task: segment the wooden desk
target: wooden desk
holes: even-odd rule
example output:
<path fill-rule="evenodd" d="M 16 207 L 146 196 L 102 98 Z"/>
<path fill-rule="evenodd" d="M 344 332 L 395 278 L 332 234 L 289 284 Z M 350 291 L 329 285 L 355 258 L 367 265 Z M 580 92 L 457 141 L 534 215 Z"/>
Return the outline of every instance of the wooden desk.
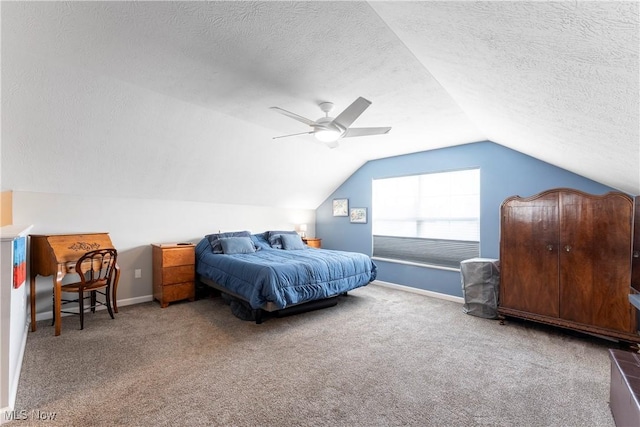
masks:
<path fill-rule="evenodd" d="M 31 317 L 31 331 L 36 331 L 36 276 L 39 274 L 43 276 L 53 276 L 54 305 L 53 312 L 56 320 L 55 325 L 55 336 L 61 335 L 61 287 L 63 277 L 67 274 L 74 274 L 76 261 L 85 253 L 92 250 L 114 247 L 107 233 L 85 233 L 83 234 L 30 235 L 30 295 Z M 112 291 L 114 312 L 118 312 L 116 295 L 120 271 L 120 267 L 116 265 L 116 273 Z"/>

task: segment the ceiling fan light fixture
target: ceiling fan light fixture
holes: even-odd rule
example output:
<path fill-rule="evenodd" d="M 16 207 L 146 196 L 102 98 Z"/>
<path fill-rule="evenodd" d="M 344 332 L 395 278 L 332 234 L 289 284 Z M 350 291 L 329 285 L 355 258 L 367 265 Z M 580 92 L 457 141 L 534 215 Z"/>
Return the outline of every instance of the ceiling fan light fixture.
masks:
<path fill-rule="evenodd" d="M 329 143 L 336 142 L 340 137 L 342 133 L 338 130 L 330 129 L 322 129 L 320 130 L 316 130 L 313 135 L 319 141 L 325 143 Z"/>
<path fill-rule="evenodd" d="M 337 139 L 336 141 L 326 142 L 325 144 L 328 148 L 332 149 L 337 148 L 339 144 Z"/>

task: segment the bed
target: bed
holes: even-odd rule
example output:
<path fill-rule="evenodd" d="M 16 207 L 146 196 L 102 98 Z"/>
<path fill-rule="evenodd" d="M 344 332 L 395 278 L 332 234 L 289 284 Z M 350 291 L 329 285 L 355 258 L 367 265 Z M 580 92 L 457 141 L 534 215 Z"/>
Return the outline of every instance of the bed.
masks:
<path fill-rule="evenodd" d="M 247 231 L 211 234 L 204 237 L 196 246 L 196 271 L 201 282 L 245 303 L 255 314 L 256 323 L 261 323 L 263 312 L 275 312 L 289 309 L 293 307 L 329 305 L 335 297 L 345 294 L 349 291 L 366 285 L 376 278 L 377 268 L 369 256 L 360 253 L 312 248 L 306 246 L 296 232 L 274 230 L 252 235 Z"/>

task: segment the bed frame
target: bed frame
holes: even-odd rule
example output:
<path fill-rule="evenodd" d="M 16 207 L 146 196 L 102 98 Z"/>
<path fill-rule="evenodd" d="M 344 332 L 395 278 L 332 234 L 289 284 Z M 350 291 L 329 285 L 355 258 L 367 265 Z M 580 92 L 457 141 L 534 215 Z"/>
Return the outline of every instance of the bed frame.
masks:
<path fill-rule="evenodd" d="M 283 317 L 290 315 L 326 308 L 337 305 L 337 298 L 339 294 L 325 299 L 317 300 L 295 304 L 283 309 L 279 309 L 273 302 L 268 302 L 258 309 L 253 309 L 256 324 L 260 324 L 264 321 L 266 316 Z M 231 291 L 210 279 L 202 276 L 197 277 L 200 282 L 216 290 L 248 303 L 248 302 L 243 296 Z M 347 292 L 340 294 L 346 296 Z"/>

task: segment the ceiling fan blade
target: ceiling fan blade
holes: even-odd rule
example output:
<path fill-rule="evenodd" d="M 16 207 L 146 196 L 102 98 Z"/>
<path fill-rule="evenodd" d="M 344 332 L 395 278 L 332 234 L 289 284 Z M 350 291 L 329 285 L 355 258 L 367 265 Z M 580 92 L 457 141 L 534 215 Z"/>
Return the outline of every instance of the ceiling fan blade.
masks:
<path fill-rule="evenodd" d="M 286 138 L 287 137 L 303 135 L 312 134 L 315 132 L 313 131 L 308 131 L 310 132 L 305 132 L 292 134 L 280 136 L 273 137 L 272 139 Z"/>
<path fill-rule="evenodd" d="M 350 128 L 346 130 L 342 137 L 344 138 L 351 137 L 365 136 L 387 134 L 391 129 L 391 127 L 375 127 L 371 128 Z"/>
<path fill-rule="evenodd" d="M 371 104 L 371 102 L 361 96 L 348 107 L 333 120 L 333 122 L 344 129 L 347 129 Z"/>
<path fill-rule="evenodd" d="M 278 107 L 271 107 L 269 108 L 284 115 L 311 126 L 315 125 L 317 123 L 314 121 L 309 119 L 289 111 L 283 109 Z"/>

